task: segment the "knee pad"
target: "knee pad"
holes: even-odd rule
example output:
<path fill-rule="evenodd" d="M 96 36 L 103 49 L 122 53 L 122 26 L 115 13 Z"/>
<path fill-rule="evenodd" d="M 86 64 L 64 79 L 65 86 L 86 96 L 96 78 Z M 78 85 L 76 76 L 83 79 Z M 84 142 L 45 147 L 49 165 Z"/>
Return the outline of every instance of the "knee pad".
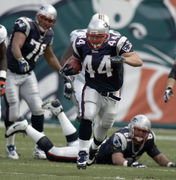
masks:
<path fill-rule="evenodd" d="M 106 118 L 108 117 L 103 117 L 102 124 L 101 122 L 102 127 L 108 129 L 112 127 L 115 120 L 114 118 L 110 117 Z"/>
<path fill-rule="evenodd" d="M 35 106 L 35 108 L 33 110 L 31 109 L 32 114 L 38 116 L 42 115 L 43 113 L 44 115 L 44 111 L 41 106 Z"/>
<path fill-rule="evenodd" d="M 37 144 L 40 148 L 42 150 L 47 154 L 47 153 L 53 146 L 52 142 L 47 138 L 49 137 L 43 136 L 37 143 Z"/>

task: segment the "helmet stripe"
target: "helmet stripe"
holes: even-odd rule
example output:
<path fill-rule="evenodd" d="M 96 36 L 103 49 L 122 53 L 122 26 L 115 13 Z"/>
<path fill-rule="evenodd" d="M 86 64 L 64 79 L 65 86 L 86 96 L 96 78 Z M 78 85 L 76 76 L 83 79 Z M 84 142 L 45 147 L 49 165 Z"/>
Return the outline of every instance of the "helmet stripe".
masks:
<path fill-rule="evenodd" d="M 99 19 L 104 20 L 103 15 L 101 12 L 99 15 Z"/>

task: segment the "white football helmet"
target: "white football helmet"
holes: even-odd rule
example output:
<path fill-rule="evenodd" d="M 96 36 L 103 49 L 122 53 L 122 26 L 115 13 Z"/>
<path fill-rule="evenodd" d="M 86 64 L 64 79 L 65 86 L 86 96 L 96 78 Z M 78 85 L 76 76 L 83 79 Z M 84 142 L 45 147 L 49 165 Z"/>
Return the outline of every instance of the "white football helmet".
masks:
<path fill-rule="evenodd" d="M 104 43 L 105 42 L 106 42 L 109 36 L 109 27 L 106 22 L 103 22 L 105 21 L 98 19 L 93 20 L 95 19 L 91 20 L 88 26 L 87 32 L 86 35 L 87 40 L 90 48 L 94 49 L 98 49 L 102 47 Z"/>
<path fill-rule="evenodd" d="M 135 143 L 133 144 L 141 145 L 145 143 L 147 139 L 149 134 L 151 131 L 151 123 L 149 119 L 144 115 L 140 114 L 141 115 L 136 115 L 131 121 L 128 126 L 129 127 L 132 140 Z"/>
<path fill-rule="evenodd" d="M 36 21 L 39 27 L 40 31 L 45 32 L 49 29 L 55 25 L 57 16 L 57 12 L 55 8 L 51 5 L 50 4 L 46 4 L 46 5 L 41 6 L 39 10 L 36 15 Z"/>
<path fill-rule="evenodd" d="M 102 20 L 107 23 L 108 27 L 109 25 L 110 27 L 109 18 L 106 14 L 99 13 L 97 13 L 93 15 L 91 19 L 91 20 L 95 20 L 99 19 Z"/>

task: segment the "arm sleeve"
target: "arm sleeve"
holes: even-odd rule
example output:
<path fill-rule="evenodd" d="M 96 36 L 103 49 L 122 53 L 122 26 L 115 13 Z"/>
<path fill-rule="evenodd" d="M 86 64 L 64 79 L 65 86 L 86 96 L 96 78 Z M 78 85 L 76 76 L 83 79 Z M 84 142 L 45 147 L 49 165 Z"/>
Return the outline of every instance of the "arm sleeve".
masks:
<path fill-rule="evenodd" d="M 160 154 L 160 152 L 155 144 L 154 143 L 153 147 L 150 148 L 147 152 L 148 155 L 153 158 L 154 157 L 159 154 Z"/>
<path fill-rule="evenodd" d="M 118 55 L 119 54 L 120 55 L 124 53 L 133 52 L 133 48 L 132 43 L 126 38 L 128 37 L 123 36 L 122 35 L 118 41 L 116 49 Z"/>

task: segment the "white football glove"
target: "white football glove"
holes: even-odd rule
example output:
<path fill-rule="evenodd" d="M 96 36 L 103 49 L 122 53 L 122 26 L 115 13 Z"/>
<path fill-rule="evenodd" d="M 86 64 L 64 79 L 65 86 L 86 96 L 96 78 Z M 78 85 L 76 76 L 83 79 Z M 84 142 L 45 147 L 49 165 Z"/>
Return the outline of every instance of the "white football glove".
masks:
<path fill-rule="evenodd" d="M 174 95 L 171 87 L 168 87 L 165 91 L 163 98 L 166 104 L 169 100 L 171 98 L 168 96 L 173 96 Z"/>
<path fill-rule="evenodd" d="M 56 116 L 58 116 L 62 111 L 63 113 L 63 109 L 62 105 L 61 105 L 59 100 L 57 99 L 55 100 L 48 100 L 44 102 L 43 101 L 42 108 L 48 110 L 49 110 Z"/>
<path fill-rule="evenodd" d="M 64 78 L 64 96 L 65 98 L 70 100 L 72 96 L 72 95 L 74 92 L 73 84 L 72 83 L 70 78 L 66 76 Z"/>

